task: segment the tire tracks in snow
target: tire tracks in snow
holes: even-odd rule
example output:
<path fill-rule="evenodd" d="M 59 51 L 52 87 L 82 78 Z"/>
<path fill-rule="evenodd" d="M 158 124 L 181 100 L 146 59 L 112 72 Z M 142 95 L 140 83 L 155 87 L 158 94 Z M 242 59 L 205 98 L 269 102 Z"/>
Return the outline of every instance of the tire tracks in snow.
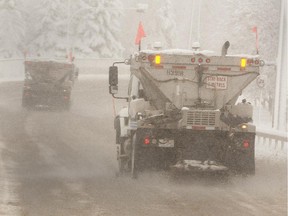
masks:
<path fill-rule="evenodd" d="M 10 169 L 13 169 L 13 165 L 10 161 L 4 160 L 4 156 L 6 149 L 1 137 L 0 138 L 0 215 L 3 216 L 13 216 L 20 215 L 21 210 L 19 206 L 18 205 L 19 201 L 15 191 L 17 186 L 16 182 Z"/>

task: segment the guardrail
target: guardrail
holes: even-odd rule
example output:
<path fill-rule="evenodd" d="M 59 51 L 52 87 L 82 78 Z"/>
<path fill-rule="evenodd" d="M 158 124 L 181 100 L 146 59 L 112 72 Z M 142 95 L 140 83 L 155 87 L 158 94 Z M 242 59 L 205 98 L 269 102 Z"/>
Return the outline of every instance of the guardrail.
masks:
<path fill-rule="evenodd" d="M 285 146 L 284 145 L 288 146 L 287 145 L 288 140 L 287 136 L 287 132 L 277 131 L 279 130 L 269 129 L 257 128 L 256 137 L 256 143 L 266 144 L 270 146 L 274 145 L 275 149 L 276 148 L 280 145 L 281 150 L 284 150 Z"/>
<path fill-rule="evenodd" d="M 112 65 L 114 61 L 115 62 L 123 61 L 125 59 L 98 58 L 75 58 L 74 62 L 75 64 L 79 69 L 79 74 L 108 74 L 108 67 Z M 26 59 L 20 58 L 14 59 L 0 59 L 0 81 L 11 80 L 23 80 L 24 78 L 24 60 Z M 61 58 L 57 59 L 53 58 L 36 57 L 38 58 L 27 58 L 27 59 L 50 60 L 61 60 Z M 128 72 L 129 68 L 122 65 L 119 66 L 124 68 L 118 71 L 121 73 L 126 74 L 130 73 Z M 62 58 L 62 60 L 64 60 L 65 61 L 66 60 Z"/>
<path fill-rule="evenodd" d="M 0 82 L 2 81 L 19 80 L 23 80 L 24 78 L 24 63 L 23 65 L 24 59 L 19 58 L 15 59 L 17 58 L 13 59 L 0 59 Z"/>

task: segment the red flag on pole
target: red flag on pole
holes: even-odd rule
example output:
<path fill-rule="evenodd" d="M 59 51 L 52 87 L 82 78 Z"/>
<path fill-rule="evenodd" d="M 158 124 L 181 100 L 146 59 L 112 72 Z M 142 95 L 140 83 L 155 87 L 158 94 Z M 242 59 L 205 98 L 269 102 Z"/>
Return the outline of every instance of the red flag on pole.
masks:
<path fill-rule="evenodd" d="M 256 35 L 256 49 L 258 55 L 259 53 L 259 49 L 258 36 L 258 31 L 256 26 L 255 25 L 252 29 L 252 33 L 253 31 Z"/>
<path fill-rule="evenodd" d="M 142 37 L 146 37 L 146 35 L 144 31 L 144 29 L 142 23 L 143 22 L 139 22 L 137 33 L 136 37 L 135 42 L 136 45 L 140 45 Z"/>

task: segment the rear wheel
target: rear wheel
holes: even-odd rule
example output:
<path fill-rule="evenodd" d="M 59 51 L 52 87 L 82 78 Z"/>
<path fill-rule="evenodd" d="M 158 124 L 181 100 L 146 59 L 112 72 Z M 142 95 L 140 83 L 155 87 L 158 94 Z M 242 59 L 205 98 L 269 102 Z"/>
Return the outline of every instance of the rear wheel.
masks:
<path fill-rule="evenodd" d="M 127 173 L 129 173 L 131 170 L 131 141 L 130 139 L 126 139 L 126 140 L 117 145 L 117 157 L 119 173 L 121 175 Z"/>
<path fill-rule="evenodd" d="M 253 159 L 249 158 L 246 159 L 246 160 L 241 163 L 238 163 L 237 172 L 237 174 L 244 175 L 244 176 L 255 175 L 255 161 Z"/>
<path fill-rule="evenodd" d="M 114 127 L 116 131 L 116 141 L 115 139 L 117 146 L 117 153 L 118 171 L 117 176 L 126 173 L 130 172 L 131 168 L 131 144 L 131 139 L 121 137 L 121 133 L 120 122 L 119 116 L 117 116 L 114 121 Z"/>
<path fill-rule="evenodd" d="M 64 110 L 69 111 L 71 106 L 71 102 L 70 101 L 66 102 L 66 100 L 63 106 Z"/>
<path fill-rule="evenodd" d="M 132 139 L 132 140 L 129 138 L 125 139 L 125 141 L 118 144 L 117 149 L 117 155 L 118 167 L 119 171 L 118 175 L 123 175 L 130 174 L 133 179 L 137 178 L 137 167 L 135 166 L 136 164 L 136 135 L 135 133 Z"/>
<path fill-rule="evenodd" d="M 26 97 L 22 97 L 22 107 L 28 109 L 30 109 L 32 105 L 31 102 L 31 100 L 30 99 Z"/>
<path fill-rule="evenodd" d="M 136 158 L 137 160 L 136 155 L 137 145 L 137 141 L 136 132 L 133 136 L 132 141 L 132 145 L 131 160 L 131 176 L 134 180 L 135 179 L 138 177 L 138 172 L 136 164 Z"/>

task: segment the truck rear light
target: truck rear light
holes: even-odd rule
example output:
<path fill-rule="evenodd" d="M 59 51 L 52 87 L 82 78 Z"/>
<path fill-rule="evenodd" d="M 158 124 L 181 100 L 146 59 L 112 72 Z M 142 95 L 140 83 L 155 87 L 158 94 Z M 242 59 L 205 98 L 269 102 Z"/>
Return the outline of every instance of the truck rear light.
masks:
<path fill-rule="evenodd" d="M 160 64 L 161 62 L 161 56 L 160 55 L 156 55 L 155 58 L 154 62 L 155 60 L 155 64 Z"/>
<path fill-rule="evenodd" d="M 243 143 L 243 147 L 245 148 L 249 148 L 250 146 L 249 141 L 248 140 L 244 140 Z"/>
<path fill-rule="evenodd" d="M 241 64 L 240 62 L 241 69 L 245 69 L 246 68 L 247 60 L 246 58 L 242 58 L 241 60 Z"/>
<path fill-rule="evenodd" d="M 148 136 L 144 138 L 144 145 L 149 145 L 150 143 L 150 136 L 149 138 Z"/>
<path fill-rule="evenodd" d="M 208 58 L 206 59 L 206 63 L 210 63 L 211 60 Z"/>

